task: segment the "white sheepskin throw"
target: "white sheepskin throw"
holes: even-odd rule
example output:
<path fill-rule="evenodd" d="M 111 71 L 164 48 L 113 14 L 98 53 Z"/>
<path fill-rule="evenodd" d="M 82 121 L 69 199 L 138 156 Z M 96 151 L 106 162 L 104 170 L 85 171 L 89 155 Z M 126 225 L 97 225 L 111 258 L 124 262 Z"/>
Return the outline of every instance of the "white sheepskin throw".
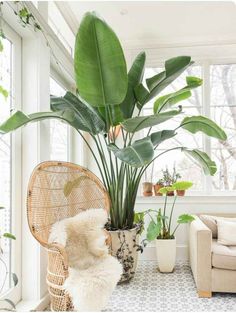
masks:
<path fill-rule="evenodd" d="M 62 220 L 53 225 L 50 233 L 49 242 L 56 242 L 64 245 L 68 256 L 69 268 L 69 275 L 64 284 L 65 288 L 70 295 L 72 299 L 75 310 L 81 312 L 100 311 L 105 308 L 110 296 L 121 276 L 122 272 L 122 267 L 118 260 L 109 255 L 107 245 L 105 244 L 106 236 L 103 229 L 108 217 L 106 212 L 102 209 L 89 209 L 73 217 Z"/>

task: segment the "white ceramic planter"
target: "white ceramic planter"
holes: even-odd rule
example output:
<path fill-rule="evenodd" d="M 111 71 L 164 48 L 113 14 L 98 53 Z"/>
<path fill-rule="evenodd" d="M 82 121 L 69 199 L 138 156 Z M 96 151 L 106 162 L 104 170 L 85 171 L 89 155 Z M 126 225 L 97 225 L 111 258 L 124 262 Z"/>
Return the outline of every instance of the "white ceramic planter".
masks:
<path fill-rule="evenodd" d="M 111 238 L 111 254 L 119 260 L 123 267 L 123 273 L 120 282 L 129 281 L 134 275 L 136 270 L 138 258 L 139 236 L 138 232 L 139 232 L 140 227 L 136 227 L 129 230 L 125 230 L 109 231 Z"/>
<path fill-rule="evenodd" d="M 176 239 L 165 239 L 167 240 L 161 239 L 156 239 L 156 248 L 157 260 L 160 272 L 167 273 L 171 273 L 173 270 L 175 266 L 176 256 Z"/>

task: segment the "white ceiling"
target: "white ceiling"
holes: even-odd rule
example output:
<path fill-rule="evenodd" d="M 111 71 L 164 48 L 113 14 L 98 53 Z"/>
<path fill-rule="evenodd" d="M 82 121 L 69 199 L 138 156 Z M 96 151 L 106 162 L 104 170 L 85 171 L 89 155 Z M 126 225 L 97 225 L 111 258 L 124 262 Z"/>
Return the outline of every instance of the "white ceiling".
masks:
<path fill-rule="evenodd" d="M 144 46 L 161 45 L 167 45 L 215 43 L 236 43 L 236 3 L 229 1 L 138 1 L 67 1 L 62 4 L 68 7 L 66 11 L 70 11 L 68 17 L 71 21 L 75 32 L 84 13 L 88 11 L 96 11 L 110 24 L 121 40 L 124 45 L 129 46 L 146 45 Z"/>

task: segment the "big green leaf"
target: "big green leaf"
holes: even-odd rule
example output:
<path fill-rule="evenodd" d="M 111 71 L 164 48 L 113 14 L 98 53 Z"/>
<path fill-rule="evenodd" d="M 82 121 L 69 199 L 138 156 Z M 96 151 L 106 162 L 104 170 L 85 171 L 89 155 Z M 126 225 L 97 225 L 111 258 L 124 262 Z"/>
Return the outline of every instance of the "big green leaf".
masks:
<path fill-rule="evenodd" d="M 187 85 L 183 88 L 176 92 L 171 93 L 161 97 L 156 100 L 154 104 L 154 113 L 158 113 L 169 108 L 173 105 L 190 97 L 191 96 L 191 92 L 190 90 L 198 87 L 202 85 L 202 79 L 195 77 L 188 76 L 187 78 L 186 76 L 186 81 Z"/>
<path fill-rule="evenodd" d="M 145 90 L 143 88 L 141 89 L 137 88 L 136 91 L 136 95 L 140 104 L 143 105 L 157 95 L 169 85 L 180 75 L 192 64 L 191 57 L 187 56 L 180 56 L 178 57 L 172 58 L 166 61 L 165 64 L 165 71 L 162 72 L 152 77 L 147 79 L 146 82 L 149 91 L 150 92 L 145 94 Z"/>
<path fill-rule="evenodd" d="M 123 122 L 124 118 L 123 114 L 119 105 L 112 105 L 114 106 L 98 107 L 98 110 L 104 121 L 106 124 L 106 128 L 108 132 L 111 126 L 116 126 Z"/>
<path fill-rule="evenodd" d="M 179 216 L 177 222 L 179 224 L 183 224 L 193 222 L 191 221 L 195 220 L 194 216 L 187 214 L 183 214 Z"/>
<path fill-rule="evenodd" d="M 157 223 L 157 224 L 153 221 L 151 221 L 147 229 L 147 239 L 148 241 L 152 241 L 156 239 L 159 236 L 161 229 L 160 223 Z"/>
<path fill-rule="evenodd" d="M 174 189 L 175 190 L 186 190 L 192 187 L 193 185 L 193 183 L 189 181 L 179 181 L 175 182 L 172 186 Z"/>
<path fill-rule="evenodd" d="M 126 95 L 128 83 L 127 75 L 126 64 L 122 48 L 116 35 L 112 29 L 107 25 L 105 21 L 98 17 L 95 12 L 85 14 L 85 15 L 81 22 L 76 38 L 74 62 L 77 87 L 80 95 L 84 99 L 91 105 L 96 106 L 116 105 L 121 103 L 124 99 Z"/>
<path fill-rule="evenodd" d="M 216 163 L 210 159 L 208 155 L 204 152 L 201 151 L 197 149 L 193 149 L 193 150 L 185 148 L 182 148 L 182 152 L 183 151 L 199 163 L 203 169 L 203 170 L 206 175 L 210 175 L 209 174 L 213 176 L 216 173 L 217 169 Z"/>
<path fill-rule="evenodd" d="M 124 100 L 121 105 L 121 109 L 123 113 L 125 118 L 129 118 L 132 117 L 133 112 L 135 105 L 136 99 L 134 90 L 137 85 L 140 84 L 143 78 L 145 62 L 146 57 L 145 52 L 141 52 L 135 59 L 129 71 L 128 76 L 128 87 L 126 96 Z"/>
<path fill-rule="evenodd" d="M 108 147 L 114 154 L 117 158 L 130 165 L 137 168 L 143 166 L 147 164 L 153 159 L 154 153 L 153 145 L 149 136 L 140 140 L 135 141 L 133 144 L 122 149 L 119 149 L 116 145 L 112 144 L 111 143 Z"/>
<path fill-rule="evenodd" d="M 76 116 L 76 120 L 78 124 L 78 129 L 81 129 L 81 125 L 83 128 L 83 130 L 87 131 L 93 134 L 97 134 L 105 130 L 105 123 L 99 115 L 94 108 L 89 105 L 70 92 L 67 92 L 64 97 L 57 97 L 51 96 L 51 109 L 54 111 L 72 110 Z"/>
<path fill-rule="evenodd" d="M 157 146 L 158 145 L 164 141 L 171 138 L 175 136 L 176 134 L 175 130 L 165 130 L 161 131 L 155 132 L 150 135 L 152 143 L 153 143 L 153 146 Z"/>
<path fill-rule="evenodd" d="M 123 128 L 128 132 L 134 133 L 135 132 L 145 128 L 154 126 L 162 123 L 181 113 L 181 110 L 171 110 L 173 111 L 168 111 L 163 113 L 152 115 L 144 116 L 140 116 L 132 118 L 125 120 L 122 124 Z"/>
<path fill-rule="evenodd" d="M 20 111 L 18 111 L 15 113 L 2 124 L 0 126 L 0 132 L 1 134 L 5 134 L 15 130 L 25 125 L 30 122 L 34 122 L 46 119 L 50 119 L 55 118 L 66 121 L 68 123 L 74 128 L 84 130 L 83 126 L 78 124 L 75 115 L 73 111 L 69 110 L 65 111 L 51 112 L 43 112 L 35 113 L 27 115 Z"/>
<path fill-rule="evenodd" d="M 180 127 L 181 127 L 186 130 L 187 130 L 192 133 L 202 132 L 207 135 L 211 137 L 214 137 L 221 140 L 226 140 L 227 136 L 223 129 L 219 127 L 216 123 L 209 119 L 203 116 L 190 116 L 192 117 L 187 117 L 182 120 Z"/>

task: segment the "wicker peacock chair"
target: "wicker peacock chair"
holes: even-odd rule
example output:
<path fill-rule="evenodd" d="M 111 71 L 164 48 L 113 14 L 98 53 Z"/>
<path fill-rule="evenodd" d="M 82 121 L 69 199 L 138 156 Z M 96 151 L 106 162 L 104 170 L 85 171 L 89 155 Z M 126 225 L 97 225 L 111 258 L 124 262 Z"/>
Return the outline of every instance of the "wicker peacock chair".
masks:
<path fill-rule="evenodd" d="M 94 174 L 85 168 L 68 162 L 47 161 L 40 164 L 34 169 L 29 182 L 27 198 L 27 209 L 28 223 L 32 234 L 40 244 L 46 248 L 48 253 L 47 283 L 51 301 L 51 311 L 69 311 L 73 310 L 73 306 L 69 296 L 63 288 L 63 284 L 68 275 L 68 262 L 65 250 L 62 245 L 55 243 L 48 243 L 51 226 L 56 222 L 65 218 L 74 216 L 84 210 L 95 208 L 103 208 L 109 212 L 110 206 L 110 202 L 108 194 L 101 182 Z"/>

